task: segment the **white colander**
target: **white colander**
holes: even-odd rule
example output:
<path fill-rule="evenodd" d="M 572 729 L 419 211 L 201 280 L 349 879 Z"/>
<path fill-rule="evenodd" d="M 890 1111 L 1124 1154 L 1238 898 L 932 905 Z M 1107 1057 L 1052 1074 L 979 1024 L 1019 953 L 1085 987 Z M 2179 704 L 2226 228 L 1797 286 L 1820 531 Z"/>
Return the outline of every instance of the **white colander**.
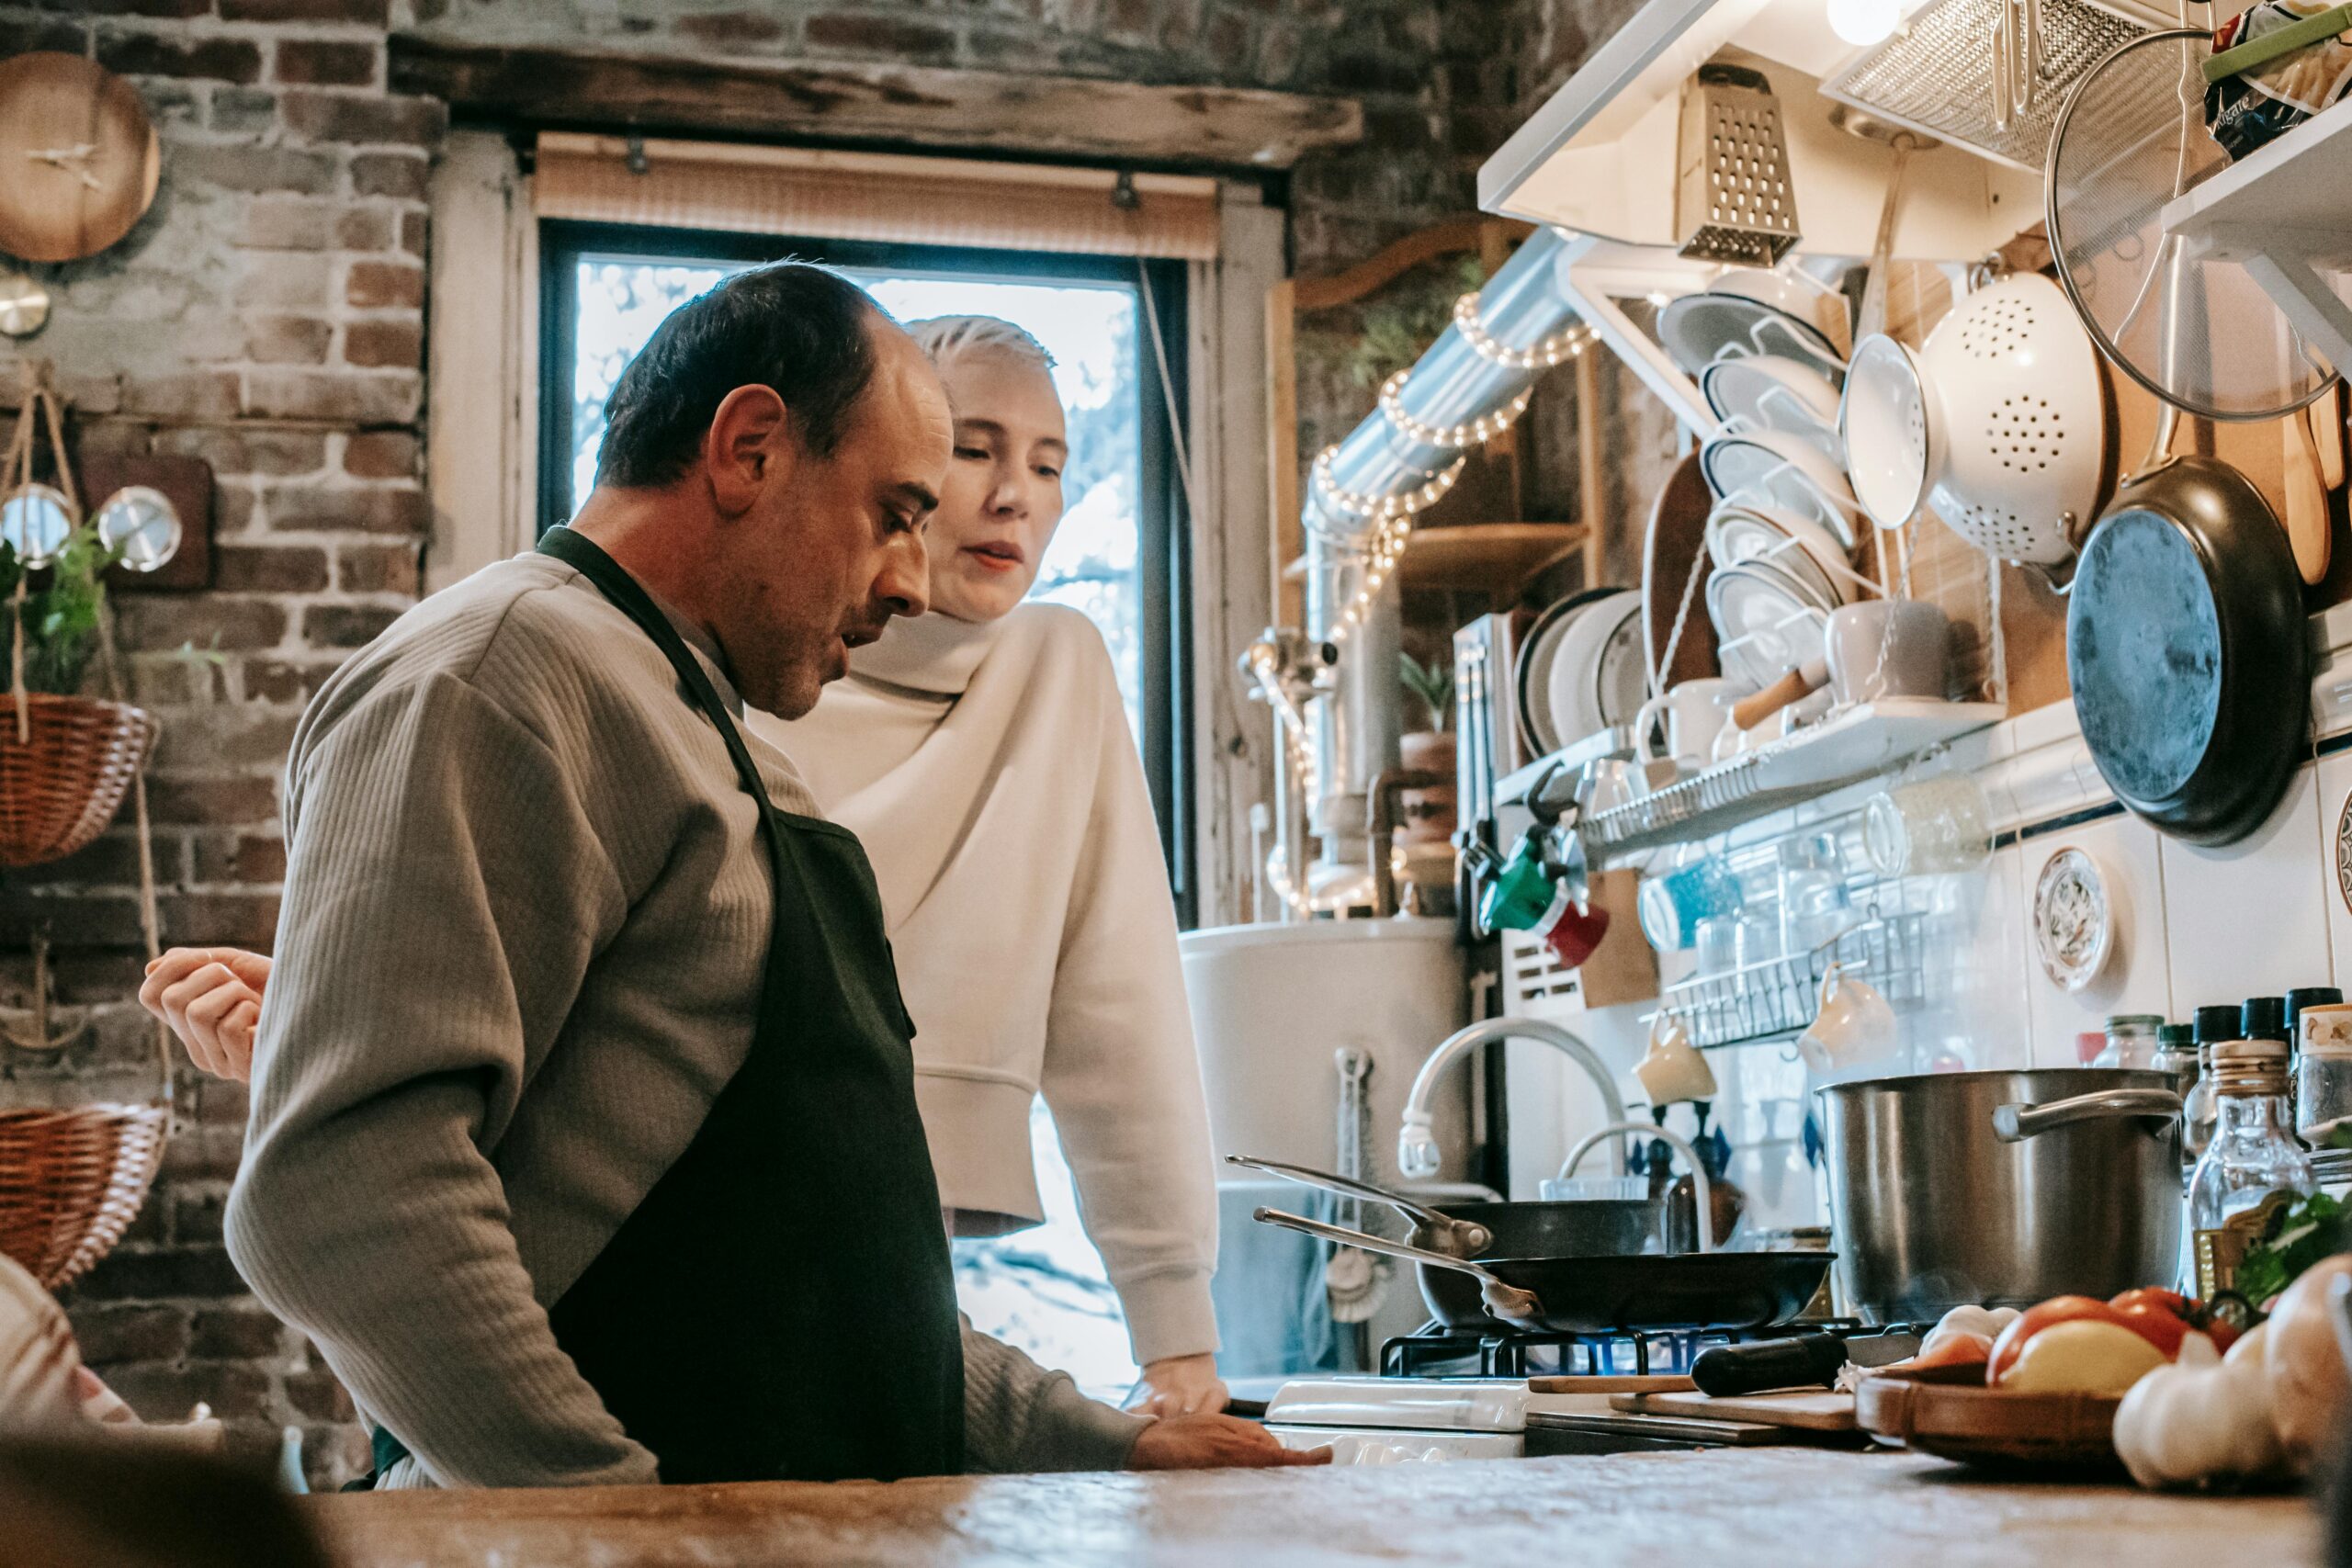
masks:
<path fill-rule="evenodd" d="M 1964 297 L 1930 333 L 1918 362 L 1935 468 L 1928 501 L 1939 515 L 1962 538 L 1996 558 L 2047 567 L 2071 558 L 2076 540 L 2096 518 L 2113 475 L 2110 423 L 2102 373 L 2092 344 L 2059 287 L 2037 274 L 2018 274 L 1993 282 Z"/>

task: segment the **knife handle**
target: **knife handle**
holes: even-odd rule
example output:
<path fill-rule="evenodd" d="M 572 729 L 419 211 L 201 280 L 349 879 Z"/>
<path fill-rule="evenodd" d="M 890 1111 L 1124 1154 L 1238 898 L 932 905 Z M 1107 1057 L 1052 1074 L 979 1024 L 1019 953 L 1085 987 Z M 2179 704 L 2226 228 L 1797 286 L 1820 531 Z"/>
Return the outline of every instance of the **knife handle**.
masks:
<path fill-rule="evenodd" d="M 1816 1333 L 1736 1345 L 1712 1347 L 1701 1352 L 1691 1363 L 1690 1374 L 1697 1390 L 1712 1397 L 1729 1397 L 1784 1389 L 1831 1386 L 1848 1357 L 1843 1337 L 1833 1334 Z"/>

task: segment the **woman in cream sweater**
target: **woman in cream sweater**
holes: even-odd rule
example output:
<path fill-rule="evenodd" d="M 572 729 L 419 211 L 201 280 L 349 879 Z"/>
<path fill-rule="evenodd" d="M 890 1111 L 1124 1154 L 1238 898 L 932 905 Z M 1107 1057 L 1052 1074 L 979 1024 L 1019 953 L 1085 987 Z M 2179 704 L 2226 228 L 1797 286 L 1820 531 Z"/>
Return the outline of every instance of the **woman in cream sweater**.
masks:
<path fill-rule="evenodd" d="M 938 367 L 956 412 L 954 459 L 928 534 L 932 612 L 852 654 L 850 673 L 796 723 L 750 714 L 751 727 L 791 757 L 829 817 L 857 832 L 873 863 L 916 1037 L 916 1087 L 940 1188 L 959 1236 L 1000 1236 L 1042 1219 L 1028 1132 L 1032 1100 L 1045 1095 L 1074 1175 L 1083 1221 L 1124 1305 L 1147 1408 L 1170 1416 L 1223 1407 L 1208 1283 L 1216 1251 L 1214 1177 L 1199 1070 L 1178 960 L 1175 917 L 1151 805 L 1107 649 L 1091 621 L 1073 609 L 1023 603 L 1062 515 L 1067 429 L 1046 351 L 1022 329 L 991 317 L 948 317 L 910 325 Z M 141 999 L 172 1024 L 199 1068 L 245 1077 L 269 960 L 232 949 L 175 950 L 157 961 Z"/>

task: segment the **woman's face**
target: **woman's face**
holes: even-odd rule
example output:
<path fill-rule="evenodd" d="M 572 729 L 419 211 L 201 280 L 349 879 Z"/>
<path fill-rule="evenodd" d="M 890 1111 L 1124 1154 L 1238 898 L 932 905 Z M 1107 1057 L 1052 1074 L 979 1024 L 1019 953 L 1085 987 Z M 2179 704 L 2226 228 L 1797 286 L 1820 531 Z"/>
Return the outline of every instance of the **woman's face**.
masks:
<path fill-rule="evenodd" d="M 1011 354 L 984 347 L 957 354 L 941 372 L 955 412 L 953 458 L 927 535 L 933 609 L 958 619 L 987 623 L 1008 614 L 1021 602 L 1036 578 L 1042 557 L 1064 512 L 1062 476 L 1068 457 L 1066 421 L 1049 372 Z"/>

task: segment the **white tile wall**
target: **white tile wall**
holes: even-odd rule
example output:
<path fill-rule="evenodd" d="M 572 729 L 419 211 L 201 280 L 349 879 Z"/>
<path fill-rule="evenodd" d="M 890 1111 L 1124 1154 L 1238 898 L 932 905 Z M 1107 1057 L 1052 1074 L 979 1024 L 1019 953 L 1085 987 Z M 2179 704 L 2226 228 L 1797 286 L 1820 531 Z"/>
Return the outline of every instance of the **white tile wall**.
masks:
<path fill-rule="evenodd" d="M 2324 883 L 2318 789 L 2313 767 L 2301 769 L 2281 807 L 2256 835 L 2222 849 L 2205 849 L 2166 837 L 2160 840 L 2165 913 L 2169 941 L 2173 994 L 2179 1015 L 2199 1005 L 2233 1002 L 2250 996 L 2279 994 L 2291 987 L 2334 983 L 2328 922 L 2322 898 Z"/>
<path fill-rule="evenodd" d="M 2021 845 L 2021 909 L 2030 921 L 2021 936 L 2027 961 L 2022 965 L 2035 1066 L 2075 1066 L 2079 1060 L 2075 1042 L 2078 1032 L 2101 1030 L 2109 1014 L 2135 1012 L 2177 1017 L 2171 989 L 2158 833 L 2145 822 L 2126 815 L 2039 837 Z M 2114 935 L 2108 964 L 2081 991 L 2068 992 L 2049 978 L 2034 955 L 2030 934 L 2030 898 L 2042 869 L 2052 858 L 2068 848 L 2080 849 L 2099 867 L 2114 913 Z"/>

